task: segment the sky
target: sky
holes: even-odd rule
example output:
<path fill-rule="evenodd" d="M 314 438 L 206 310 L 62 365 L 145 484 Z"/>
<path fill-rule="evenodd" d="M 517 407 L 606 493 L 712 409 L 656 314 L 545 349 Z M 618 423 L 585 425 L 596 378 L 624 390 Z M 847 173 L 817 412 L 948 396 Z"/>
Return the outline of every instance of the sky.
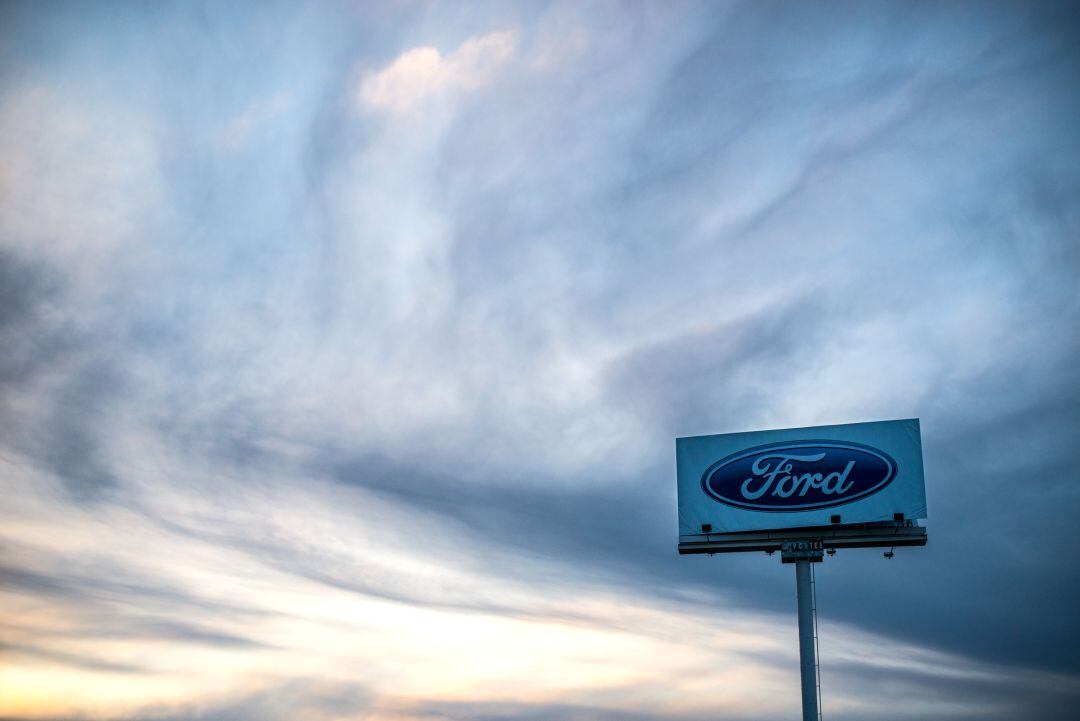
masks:
<path fill-rule="evenodd" d="M 1080 699 L 1080 565 L 1072 558 L 1080 496 L 1080 7 L 1063 3 L 692 2 L 3 2 L 0 20 L 0 719 L 184 721 L 655 721 L 796 719 L 799 711 L 794 572 L 767 555 L 677 556 L 674 439 L 681 436 L 897 418 L 921 419 L 929 514 L 926 548 L 841 551 L 816 567 L 824 719 L 1070 719 Z"/>

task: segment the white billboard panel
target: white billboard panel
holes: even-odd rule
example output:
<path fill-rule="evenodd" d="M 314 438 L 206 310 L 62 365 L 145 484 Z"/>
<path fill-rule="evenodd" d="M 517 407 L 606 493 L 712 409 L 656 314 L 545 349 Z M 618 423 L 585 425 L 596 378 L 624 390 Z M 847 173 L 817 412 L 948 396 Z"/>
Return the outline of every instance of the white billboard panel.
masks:
<path fill-rule="evenodd" d="M 902 514 L 904 519 L 927 518 L 919 420 L 899 420 L 680 438 L 676 439 L 679 526 L 680 540 L 693 540 L 709 534 L 888 521 Z"/>

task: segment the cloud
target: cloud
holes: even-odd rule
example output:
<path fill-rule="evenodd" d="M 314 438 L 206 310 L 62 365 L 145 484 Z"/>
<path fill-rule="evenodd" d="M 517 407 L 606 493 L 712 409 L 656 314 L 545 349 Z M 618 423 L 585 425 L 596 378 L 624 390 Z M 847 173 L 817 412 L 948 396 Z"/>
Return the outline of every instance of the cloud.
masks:
<path fill-rule="evenodd" d="M 368 109 L 396 114 L 410 112 L 438 98 L 475 91 L 491 83 L 495 75 L 513 56 L 516 50 L 518 32 L 512 30 L 504 30 L 470 38 L 444 57 L 437 48 L 428 46 L 411 49 L 401 54 L 382 70 L 364 75 L 360 82 L 359 97 L 362 106 Z"/>
<path fill-rule="evenodd" d="M 1071 611 L 1080 576 L 1044 550 L 1067 547 L 1076 510 L 1078 301 L 1075 47 L 1069 9 L 978 5 L 898 11 L 882 4 L 835 17 L 808 7 L 707 3 L 641 7 L 557 3 L 513 5 L 394 4 L 377 8 L 270 7 L 257 18 L 236 9 L 57 8 L 20 16 L 19 32 L 6 33 L 0 87 L 3 157 L 0 236 L 0 564 L 6 685 L 21 690 L 0 713 L 138 718 L 621 718 L 780 717 L 796 707 L 791 570 L 766 557 L 677 558 L 671 438 L 678 435 L 904 416 L 923 418 L 931 544 L 886 562 L 875 552 L 843 552 L 817 569 L 827 715 L 914 717 L 1038 717 L 1075 698 L 1080 627 Z"/>
<path fill-rule="evenodd" d="M 218 132 L 217 141 L 224 150 L 237 151 L 245 146 L 253 134 L 264 129 L 287 112 L 292 102 L 287 93 L 279 92 L 271 96 L 251 101 L 243 110 L 228 120 L 226 124 Z"/>
<path fill-rule="evenodd" d="M 28 262 L 48 262 L 53 270 L 81 282 L 80 292 L 93 293 L 102 273 L 115 273 L 115 265 L 124 261 L 123 251 L 130 252 L 142 224 L 157 207 L 159 191 L 155 148 L 148 129 L 92 97 L 71 98 L 49 87 L 21 84 L 0 94 L 0 238 L 0 247 Z"/>
<path fill-rule="evenodd" d="M 17 658 L 26 658 L 69 666 L 81 670 L 96 672 L 134 674 L 145 673 L 146 669 L 133 664 L 118 663 L 61 651 L 53 650 L 30 644 L 20 644 L 0 643 L 0 648 L 7 656 Z"/>

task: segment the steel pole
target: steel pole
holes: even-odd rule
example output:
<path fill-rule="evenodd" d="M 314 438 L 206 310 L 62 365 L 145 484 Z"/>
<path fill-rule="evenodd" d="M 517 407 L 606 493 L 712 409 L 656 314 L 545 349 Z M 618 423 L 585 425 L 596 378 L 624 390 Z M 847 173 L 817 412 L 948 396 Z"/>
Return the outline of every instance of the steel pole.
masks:
<path fill-rule="evenodd" d="M 811 571 L 810 560 L 797 560 L 796 568 L 799 641 L 803 721 L 818 721 L 818 703 L 816 683 L 814 633 L 810 575 Z"/>

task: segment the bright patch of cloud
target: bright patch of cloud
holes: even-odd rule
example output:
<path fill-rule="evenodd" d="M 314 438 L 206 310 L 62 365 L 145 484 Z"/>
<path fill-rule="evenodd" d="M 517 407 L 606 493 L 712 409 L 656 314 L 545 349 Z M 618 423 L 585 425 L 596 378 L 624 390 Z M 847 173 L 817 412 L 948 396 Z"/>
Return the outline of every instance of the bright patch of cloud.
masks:
<path fill-rule="evenodd" d="M 496 73 L 515 53 L 517 41 L 517 31 L 509 30 L 472 37 L 447 56 L 442 55 L 437 48 L 428 46 L 415 48 L 400 55 L 387 68 L 363 78 L 360 89 L 360 99 L 364 107 L 372 110 L 399 113 L 408 112 L 435 98 L 449 94 L 473 91 L 489 84 Z"/>

